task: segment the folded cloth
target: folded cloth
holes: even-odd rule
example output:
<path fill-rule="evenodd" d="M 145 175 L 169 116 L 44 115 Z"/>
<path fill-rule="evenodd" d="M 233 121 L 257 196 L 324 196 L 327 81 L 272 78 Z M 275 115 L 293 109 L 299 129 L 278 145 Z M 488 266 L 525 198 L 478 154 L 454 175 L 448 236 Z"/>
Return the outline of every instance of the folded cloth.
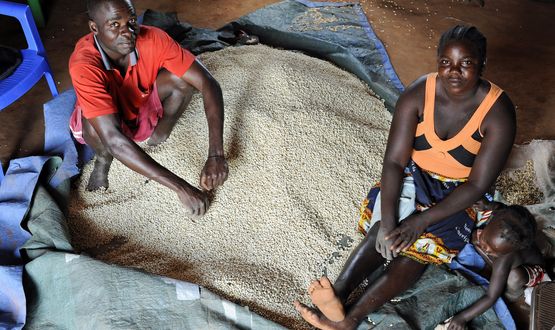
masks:
<path fill-rule="evenodd" d="M 539 265 L 523 265 L 524 269 L 527 271 L 529 279 L 528 283 L 526 285 L 527 288 L 524 290 L 525 302 L 531 306 L 532 294 L 534 287 L 543 282 L 550 282 L 551 279 L 544 268 Z"/>

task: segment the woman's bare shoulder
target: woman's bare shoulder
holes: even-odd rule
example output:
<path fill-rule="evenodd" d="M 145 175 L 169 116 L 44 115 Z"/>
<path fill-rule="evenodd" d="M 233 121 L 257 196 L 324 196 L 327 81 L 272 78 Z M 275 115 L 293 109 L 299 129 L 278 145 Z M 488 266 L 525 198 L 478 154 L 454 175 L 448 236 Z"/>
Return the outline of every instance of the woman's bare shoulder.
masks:
<path fill-rule="evenodd" d="M 482 126 L 483 133 L 487 135 L 488 128 L 494 129 L 498 129 L 504 131 L 508 131 L 516 129 L 516 112 L 515 107 L 512 101 L 508 95 L 504 90 L 492 106 L 490 110 L 484 119 Z"/>
<path fill-rule="evenodd" d="M 408 85 L 404 91 L 399 98 L 398 102 L 397 107 L 407 107 L 405 106 L 414 107 L 420 107 L 424 100 L 425 94 L 426 81 L 428 74 L 421 76 Z"/>

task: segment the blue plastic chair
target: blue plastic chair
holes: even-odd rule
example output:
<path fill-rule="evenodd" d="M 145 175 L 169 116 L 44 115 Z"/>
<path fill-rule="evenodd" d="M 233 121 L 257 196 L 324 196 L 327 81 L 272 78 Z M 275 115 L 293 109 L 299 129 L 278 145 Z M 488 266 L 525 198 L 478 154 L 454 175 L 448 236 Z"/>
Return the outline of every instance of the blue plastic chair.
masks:
<path fill-rule="evenodd" d="M 57 97 L 58 93 L 55 82 L 52 75 L 51 69 L 46 58 L 46 53 L 38 32 L 30 7 L 27 5 L 0 0 L 0 14 L 17 18 L 22 27 L 29 48 L 21 50 L 22 58 L 22 62 L 12 74 L 6 78 L 0 81 L 0 111 L 21 97 L 37 83 L 44 74 L 53 97 Z"/>

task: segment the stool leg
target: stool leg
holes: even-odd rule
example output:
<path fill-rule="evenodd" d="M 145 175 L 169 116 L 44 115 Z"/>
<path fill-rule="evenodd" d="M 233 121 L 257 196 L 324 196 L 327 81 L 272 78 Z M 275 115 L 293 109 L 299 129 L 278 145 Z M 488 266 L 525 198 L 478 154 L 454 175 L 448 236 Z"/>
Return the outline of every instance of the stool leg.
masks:
<path fill-rule="evenodd" d="M 56 84 L 51 73 L 49 71 L 45 71 L 45 77 L 47 81 L 48 85 L 53 96 L 53 98 L 59 95 L 57 89 Z"/>
<path fill-rule="evenodd" d="M 41 7 L 40 0 L 29 0 L 27 1 L 31 9 L 33 16 L 38 27 L 45 27 L 45 22 L 43 14 Z"/>

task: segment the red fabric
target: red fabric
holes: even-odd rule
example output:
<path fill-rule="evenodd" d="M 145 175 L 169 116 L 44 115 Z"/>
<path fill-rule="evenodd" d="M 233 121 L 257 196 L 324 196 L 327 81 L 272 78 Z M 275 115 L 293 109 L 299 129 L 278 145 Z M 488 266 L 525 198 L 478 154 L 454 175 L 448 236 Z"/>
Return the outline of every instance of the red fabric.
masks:
<path fill-rule="evenodd" d="M 141 26 L 136 42 L 138 53 L 137 65 L 129 66 L 124 78 L 117 69 L 106 70 L 100 53 L 96 47 L 92 32 L 78 41 L 69 61 L 69 70 L 77 97 L 77 102 L 82 110 L 83 116 L 88 119 L 103 115 L 119 113 L 122 118 L 128 121 L 135 121 L 139 115 L 139 108 L 148 99 L 160 69 L 163 68 L 180 77 L 190 68 L 195 59 L 194 55 L 184 49 L 163 31 L 155 27 Z"/>
<path fill-rule="evenodd" d="M 153 85 L 153 90 L 148 99 L 143 103 L 139 109 L 139 115 L 137 118 L 135 128 L 131 128 L 122 120 L 120 120 L 120 124 L 123 134 L 137 142 L 143 141 L 150 137 L 163 113 L 163 109 L 157 90 L 156 84 Z M 70 118 L 70 129 L 74 137 L 80 144 L 87 144 L 83 138 L 82 127 L 82 109 L 77 102 L 75 108 Z"/>

